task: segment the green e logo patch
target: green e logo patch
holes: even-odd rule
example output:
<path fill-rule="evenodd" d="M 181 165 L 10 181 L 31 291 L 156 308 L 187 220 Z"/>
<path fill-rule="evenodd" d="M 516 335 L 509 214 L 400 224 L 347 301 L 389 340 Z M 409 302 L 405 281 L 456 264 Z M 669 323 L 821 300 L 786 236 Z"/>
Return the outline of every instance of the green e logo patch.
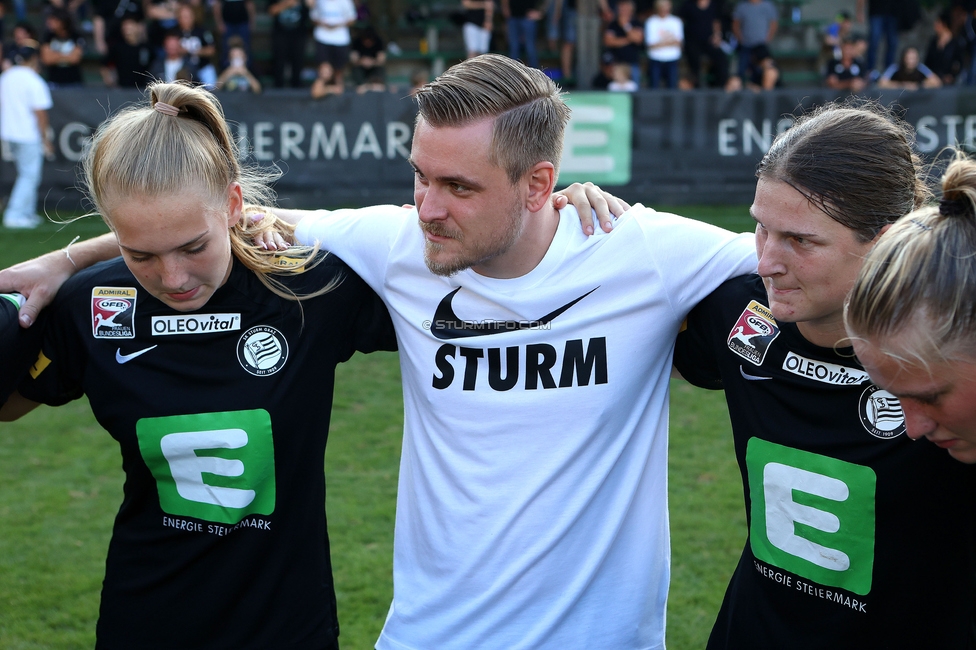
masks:
<path fill-rule="evenodd" d="M 876 474 L 869 468 L 753 438 L 748 443 L 746 456 L 752 504 L 750 537 L 753 553 L 759 559 L 820 584 L 842 588 L 860 595 L 869 593 L 872 581 L 875 528 L 875 502 Z"/>
<path fill-rule="evenodd" d="M 143 458 L 156 480 L 161 508 L 167 514 L 190 517 L 227 524 L 236 524 L 249 514 L 271 515 L 275 505 L 275 482 L 274 449 L 270 416 L 266 410 L 223 412 L 140 419 L 136 425 L 136 433 Z"/>

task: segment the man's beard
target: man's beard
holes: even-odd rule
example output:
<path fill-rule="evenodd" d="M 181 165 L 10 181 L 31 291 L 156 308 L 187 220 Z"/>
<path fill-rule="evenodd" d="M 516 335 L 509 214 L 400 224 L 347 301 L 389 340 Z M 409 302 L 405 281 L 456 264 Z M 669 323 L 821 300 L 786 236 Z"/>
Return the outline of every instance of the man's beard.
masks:
<path fill-rule="evenodd" d="M 426 240 L 424 254 L 426 264 L 429 270 L 436 275 L 450 277 L 466 269 L 483 264 L 505 253 L 512 247 L 522 234 L 524 223 L 522 216 L 522 202 L 518 196 L 512 206 L 509 217 L 502 230 L 494 234 L 492 238 L 471 246 L 466 251 L 464 235 L 460 230 L 451 229 L 438 222 L 420 222 L 421 229 L 426 233 L 453 239 L 462 249 L 454 258 L 446 261 L 437 261 L 433 257 L 443 249 L 444 245 Z"/>

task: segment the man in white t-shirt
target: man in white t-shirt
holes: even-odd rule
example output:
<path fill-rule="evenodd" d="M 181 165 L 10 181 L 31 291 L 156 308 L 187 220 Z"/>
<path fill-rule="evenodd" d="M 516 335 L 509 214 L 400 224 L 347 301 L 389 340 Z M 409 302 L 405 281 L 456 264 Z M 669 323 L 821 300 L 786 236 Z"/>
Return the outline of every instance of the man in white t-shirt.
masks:
<path fill-rule="evenodd" d="M 394 599 L 376 647 L 382 650 L 663 650 L 670 553 L 667 502 L 668 389 L 675 338 L 688 311 L 726 279 L 756 270 L 754 238 L 636 206 L 621 216 L 612 230 L 587 237 L 573 208 L 556 211 L 551 202 L 569 111 L 553 82 L 540 71 L 503 56 L 484 54 L 459 64 L 416 92 L 419 109 L 410 159 L 415 171 L 415 208 L 388 206 L 315 213 L 280 210 L 277 216 L 300 222 L 295 235 L 304 242 L 317 240 L 348 263 L 385 301 L 396 325 L 403 381 L 405 423 L 398 491 L 394 553 Z M 53 255 L 45 266 L 71 271 Z M 0 288 L 23 273 L 4 272 Z M 71 250 L 88 258 L 88 246 Z"/>
<path fill-rule="evenodd" d="M 41 181 L 44 154 L 54 152 L 48 134 L 48 110 L 52 105 L 51 95 L 46 83 L 38 73 L 38 49 L 34 43 L 17 47 L 13 53 L 13 65 L 0 75 L 0 136 L 14 157 L 17 176 L 3 215 L 3 225 L 8 228 L 34 228 L 42 222 L 37 213 L 37 191 Z"/>
<path fill-rule="evenodd" d="M 377 647 L 382 650 L 472 650 L 663 649 L 670 558 L 666 481 L 668 386 L 675 337 L 688 310 L 726 279 L 755 269 L 754 238 L 636 206 L 621 217 L 612 231 L 587 238 L 572 207 L 557 211 L 551 203 L 569 110 L 547 76 L 506 57 L 488 54 L 462 62 L 416 93 L 419 109 L 410 159 L 416 175 L 414 209 L 389 206 L 316 213 L 279 212 L 286 219 L 302 218 L 295 235 L 303 242 L 317 241 L 347 262 L 386 301 L 397 329 L 404 393 L 405 424 L 398 492 L 394 554 L 394 599 Z"/>

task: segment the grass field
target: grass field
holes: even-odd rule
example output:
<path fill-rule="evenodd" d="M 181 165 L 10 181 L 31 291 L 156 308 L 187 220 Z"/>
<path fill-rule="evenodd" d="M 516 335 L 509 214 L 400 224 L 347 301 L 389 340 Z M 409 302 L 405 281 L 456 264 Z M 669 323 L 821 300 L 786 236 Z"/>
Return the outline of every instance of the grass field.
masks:
<path fill-rule="evenodd" d="M 121 498 L 122 473 L 116 444 L 95 422 L 85 400 L 56 409 L 42 407 L 17 423 L 0 424 L 0 646 L 3 650 L 92 648 L 104 559 L 114 515 Z M 392 595 L 391 568 L 393 525 L 402 410 L 396 354 L 358 355 L 339 368 L 330 439 L 325 462 L 328 490 L 328 514 L 344 650 L 368 650 L 379 633 Z M 723 395 L 673 381 L 670 469 L 670 497 L 673 556 L 672 584 L 668 620 L 668 647 L 672 650 L 692 650 L 703 647 L 745 535 L 740 481 L 735 463 Z M 76 234 L 86 237 L 104 230 L 100 223 L 89 218 L 60 229 L 50 224 L 31 232 L 0 231 L 0 267 L 66 244 Z M 672 210 L 739 231 L 752 229 L 746 207 L 685 207 Z"/>

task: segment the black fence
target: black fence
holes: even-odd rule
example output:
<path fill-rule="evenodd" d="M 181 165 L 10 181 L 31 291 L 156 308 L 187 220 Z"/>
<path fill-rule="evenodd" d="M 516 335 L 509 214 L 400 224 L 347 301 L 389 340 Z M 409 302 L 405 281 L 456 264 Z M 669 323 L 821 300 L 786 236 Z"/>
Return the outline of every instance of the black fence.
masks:
<path fill-rule="evenodd" d="M 594 180 L 629 200 L 650 204 L 717 203 L 749 203 L 755 187 L 754 168 L 776 134 L 791 125 L 791 116 L 816 104 L 839 98 L 833 91 L 787 89 L 762 93 L 684 92 L 647 91 L 633 94 L 573 93 L 568 98 L 575 111 L 566 141 L 560 184 L 575 180 Z M 413 173 L 407 162 L 416 108 L 410 98 L 391 94 L 344 95 L 315 101 L 301 92 L 277 91 L 261 95 L 229 94 L 219 96 L 249 161 L 261 165 L 277 165 L 284 173 L 276 186 L 282 206 L 321 207 L 412 202 Z M 42 188 L 46 210 L 74 210 L 81 204 L 77 168 L 89 135 L 107 115 L 142 98 L 134 92 L 87 89 L 54 91 L 51 117 L 56 153 L 45 165 Z M 916 130 L 918 151 L 931 158 L 950 145 L 976 146 L 976 88 L 946 88 L 928 91 L 879 93 L 874 96 L 884 104 L 896 104 Z M 16 173 L 5 150 L 0 168 L 0 191 L 8 192 Z"/>

